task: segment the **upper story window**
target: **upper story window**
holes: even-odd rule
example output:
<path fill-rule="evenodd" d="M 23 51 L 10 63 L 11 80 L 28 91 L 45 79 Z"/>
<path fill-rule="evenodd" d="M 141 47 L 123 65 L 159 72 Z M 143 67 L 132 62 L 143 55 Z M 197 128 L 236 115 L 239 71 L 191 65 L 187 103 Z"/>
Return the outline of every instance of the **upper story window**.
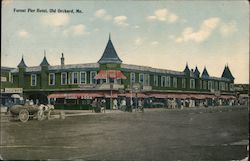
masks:
<path fill-rule="evenodd" d="M 150 84 L 150 75 L 148 74 L 144 74 L 144 85 L 149 86 Z"/>
<path fill-rule="evenodd" d="M 200 89 L 203 89 L 202 82 L 202 80 L 200 80 L 199 83 Z"/>
<path fill-rule="evenodd" d="M 186 79 L 184 78 L 182 78 L 182 88 L 186 88 Z"/>
<path fill-rule="evenodd" d="M 207 89 L 207 81 L 203 81 L 203 89 Z"/>
<path fill-rule="evenodd" d="M 173 77 L 173 87 L 176 88 L 177 88 L 177 78 L 175 77 Z"/>
<path fill-rule="evenodd" d="M 55 73 L 49 73 L 49 85 L 55 85 Z"/>
<path fill-rule="evenodd" d="M 171 86 L 170 76 L 167 76 L 166 79 L 166 86 L 169 87 Z"/>
<path fill-rule="evenodd" d="M 63 85 L 67 84 L 67 74 L 68 73 L 64 72 L 62 73 L 61 74 L 61 85 Z"/>
<path fill-rule="evenodd" d="M 140 73 L 139 76 L 139 83 L 143 84 L 144 82 L 144 74 Z"/>
<path fill-rule="evenodd" d="M 195 89 L 195 80 L 194 79 L 190 79 L 190 87 L 191 89 Z"/>
<path fill-rule="evenodd" d="M 95 75 L 96 77 L 97 72 L 95 71 L 91 71 L 90 74 L 90 84 L 95 84 L 96 82 Z"/>
<path fill-rule="evenodd" d="M 214 86 L 215 90 L 219 90 L 218 86 L 218 82 L 214 82 Z"/>
<path fill-rule="evenodd" d="M 73 72 L 71 76 L 72 76 L 72 84 L 77 84 L 78 82 L 78 72 Z"/>
<path fill-rule="evenodd" d="M 82 84 L 86 84 L 87 82 L 86 77 L 87 79 L 87 75 L 86 72 L 80 72 L 80 83 Z"/>
<path fill-rule="evenodd" d="M 31 74 L 31 86 L 36 86 L 37 84 L 37 75 L 35 74 Z"/>
<path fill-rule="evenodd" d="M 225 90 L 228 91 L 228 83 L 225 83 Z"/>
<path fill-rule="evenodd" d="M 166 87 L 166 76 L 161 76 L 161 87 Z"/>
<path fill-rule="evenodd" d="M 135 83 L 136 81 L 135 73 L 130 73 L 130 81 L 131 83 Z"/>
<path fill-rule="evenodd" d="M 158 76 L 156 75 L 154 75 L 154 86 L 158 86 Z"/>
<path fill-rule="evenodd" d="M 225 90 L 225 82 L 219 82 L 219 86 L 220 90 Z"/>
<path fill-rule="evenodd" d="M 234 91 L 234 84 L 231 83 L 230 86 L 230 91 Z"/>
<path fill-rule="evenodd" d="M 213 82 L 212 81 L 208 81 L 208 90 L 214 89 L 213 84 Z"/>

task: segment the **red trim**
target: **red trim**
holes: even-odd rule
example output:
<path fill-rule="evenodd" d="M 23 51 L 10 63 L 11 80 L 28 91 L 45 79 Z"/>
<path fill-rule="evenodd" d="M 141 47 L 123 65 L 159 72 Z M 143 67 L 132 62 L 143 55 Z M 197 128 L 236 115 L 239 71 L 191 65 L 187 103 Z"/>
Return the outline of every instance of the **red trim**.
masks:
<path fill-rule="evenodd" d="M 127 79 L 126 77 L 121 71 L 117 70 L 100 70 L 96 76 L 95 75 L 95 79 L 103 79 L 110 78 L 123 79 Z"/>

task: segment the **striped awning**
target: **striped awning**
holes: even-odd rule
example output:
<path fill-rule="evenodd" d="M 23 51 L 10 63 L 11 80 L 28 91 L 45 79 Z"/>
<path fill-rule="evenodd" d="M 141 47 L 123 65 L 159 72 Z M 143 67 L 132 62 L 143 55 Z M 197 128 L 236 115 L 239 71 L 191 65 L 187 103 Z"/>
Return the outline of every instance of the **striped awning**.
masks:
<path fill-rule="evenodd" d="M 89 98 L 102 97 L 104 96 L 103 93 L 54 93 L 49 95 L 48 94 L 48 98 L 87 98 L 85 99 Z"/>
<path fill-rule="evenodd" d="M 127 79 L 126 77 L 121 71 L 117 70 L 100 70 L 96 76 L 95 75 L 95 79 L 104 79 L 108 78 L 121 79 Z"/>

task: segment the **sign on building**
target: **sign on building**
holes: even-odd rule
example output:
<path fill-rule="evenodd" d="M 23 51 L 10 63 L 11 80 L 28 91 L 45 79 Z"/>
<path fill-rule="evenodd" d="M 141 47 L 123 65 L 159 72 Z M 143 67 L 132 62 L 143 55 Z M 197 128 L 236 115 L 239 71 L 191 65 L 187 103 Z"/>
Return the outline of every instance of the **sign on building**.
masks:
<path fill-rule="evenodd" d="M 23 93 L 23 89 L 21 88 L 5 88 L 4 92 L 7 93 Z"/>

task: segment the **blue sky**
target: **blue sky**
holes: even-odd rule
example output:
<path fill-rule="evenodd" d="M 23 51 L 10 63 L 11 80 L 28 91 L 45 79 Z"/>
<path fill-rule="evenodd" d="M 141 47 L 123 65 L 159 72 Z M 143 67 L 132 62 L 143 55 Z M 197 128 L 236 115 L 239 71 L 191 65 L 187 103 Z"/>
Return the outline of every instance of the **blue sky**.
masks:
<path fill-rule="evenodd" d="M 110 32 L 112 41 L 120 58 L 127 64 L 143 65 L 152 67 L 182 71 L 188 61 L 189 68 L 193 68 L 197 65 L 201 73 L 205 65 L 210 75 L 220 77 L 226 63 L 235 77 L 235 83 L 249 83 L 249 9 L 247 1 L 146 1 L 74 1 L 54 0 L 40 1 L 30 0 L 26 1 L 18 0 L 8 0 L 2 2 L 2 66 L 16 67 L 23 55 L 27 66 L 37 66 L 42 61 L 45 49 L 48 61 L 52 65 L 58 65 L 60 62 L 61 53 L 64 53 L 66 64 L 89 63 L 97 62 L 101 56 L 108 40 L 108 36 Z M 33 13 L 27 12 L 27 8 L 34 9 L 65 9 L 72 10 L 80 9 L 83 13 L 71 13 L 67 14 L 57 13 Z M 26 9 L 26 12 L 15 12 L 14 9 Z"/>

